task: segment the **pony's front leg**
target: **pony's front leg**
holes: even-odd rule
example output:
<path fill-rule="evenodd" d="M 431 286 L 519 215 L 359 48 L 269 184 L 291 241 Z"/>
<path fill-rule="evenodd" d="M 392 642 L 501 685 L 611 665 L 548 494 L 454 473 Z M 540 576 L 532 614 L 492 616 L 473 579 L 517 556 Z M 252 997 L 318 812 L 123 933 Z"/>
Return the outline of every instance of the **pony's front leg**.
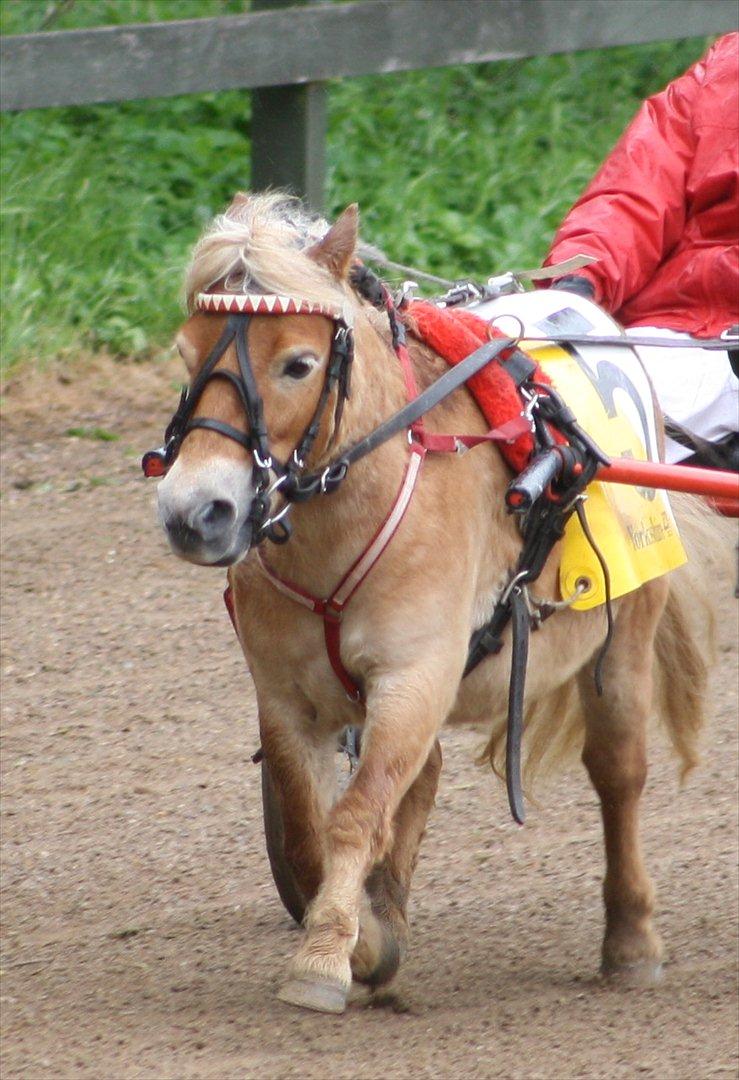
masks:
<path fill-rule="evenodd" d="M 360 909 L 368 874 L 389 852 L 393 838 L 393 822 L 401 802 L 426 764 L 449 703 L 440 704 L 447 695 L 427 671 L 423 676 L 388 682 L 383 691 L 369 697 L 360 764 L 347 790 L 328 813 L 325 847 L 324 880 L 305 918 L 306 936 L 293 963 L 289 979 L 279 994 L 283 1001 L 321 1011 L 343 1012 L 352 979 L 351 958 L 358 939 Z"/>
<path fill-rule="evenodd" d="M 383 860 L 374 867 L 366 882 L 366 895 L 360 915 L 359 938 L 351 959 L 352 972 L 355 979 L 372 987 L 378 987 L 391 981 L 395 975 L 405 952 L 409 935 L 406 909 L 412 878 L 429 813 L 434 804 L 442 763 L 441 747 L 437 738 L 421 771 L 402 799 L 394 818 L 392 844 Z"/>
<path fill-rule="evenodd" d="M 661 941 L 653 927 L 654 889 L 645 866 L 639 834 L 639 803 L 647 774 L 646 733 L 651 707 L 654 633 L 664 606 L 667 583 L 659 578 L 625 600 L 616 622 L 614 638 L 605 662 L 603 696 L 596 694 L 591 666 L 580 674 L 580 691 L 583 702 L 586 726 L 583 760 L 600 801 L 604 831 L 606 866 L 603 888 L 606 924 L 602 955 L 602 973 L 616 975 L 636 984 L 653 983 L 661 977 Z"/>

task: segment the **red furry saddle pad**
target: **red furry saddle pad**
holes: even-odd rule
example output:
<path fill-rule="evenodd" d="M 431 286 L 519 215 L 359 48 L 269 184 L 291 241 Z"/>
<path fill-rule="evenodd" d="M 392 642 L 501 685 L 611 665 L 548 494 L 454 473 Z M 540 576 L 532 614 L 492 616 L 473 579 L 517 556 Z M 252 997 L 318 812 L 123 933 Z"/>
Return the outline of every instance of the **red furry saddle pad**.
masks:
<path fill-rule="evenodd" d="M 476 315 L 462 309 L 443 309 L 424 301 L 413 301 L 404 312 L 408 331 L 431 348 L 451 365 L 457 364 L 486 342 L 505 335 Z M 515 383 L 505 368 L 505 364 L 496 360 L 472 377 L 466 384 L 490 427 L 498 427 L 520 415 L 523 405 Z M 508 464 L 518 473 L 526 466 L 533 451 L 532 435 L 524 434 L 511 443 L 498 443 L 501 453 Z M 551 381 L 538 365 L 534 380 L 546 383 Z"/>

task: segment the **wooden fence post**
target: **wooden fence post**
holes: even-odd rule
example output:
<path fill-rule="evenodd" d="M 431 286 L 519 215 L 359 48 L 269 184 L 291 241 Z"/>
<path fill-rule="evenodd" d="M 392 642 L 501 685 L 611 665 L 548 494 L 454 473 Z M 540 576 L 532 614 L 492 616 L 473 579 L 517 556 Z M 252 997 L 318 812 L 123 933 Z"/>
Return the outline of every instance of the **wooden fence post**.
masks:
<path fill-rule="evenodd" d="M 309 83 L 305 85 L 289 85 L 258 88 L 251 91 L 251 188 L 257 190 L 272 186 L 287 189 L 300 196 L 315 210 L 322 211 L 324 200 L 326 114 L 326 91 L 323 83 Z M 252 10 L 293 6 L 306 0 L 252 0 Z"/>

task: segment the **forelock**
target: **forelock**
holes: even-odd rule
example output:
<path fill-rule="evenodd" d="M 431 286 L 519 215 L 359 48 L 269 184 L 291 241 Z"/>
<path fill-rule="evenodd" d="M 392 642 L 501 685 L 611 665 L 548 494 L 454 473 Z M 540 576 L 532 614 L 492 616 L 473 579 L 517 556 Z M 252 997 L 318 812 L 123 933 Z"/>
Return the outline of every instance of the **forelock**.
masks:
<path fill-rule="evenodd" d="M 216 285 L 228 292 L 258 292 L 297 295 L 315 302 L 334 303 L 343 296 L 343 288 L 329 273 L 308 256 L 307 250 L 328 231 L 328 223 L 318 216 L 309 214 L 299 201 L 281 192 L 236 197 L 226 212 L 215 217 L 196 244 L 185 280 L 185 291 L 188 310 L 192 310 L 195 294 L 207 291 Z"/>

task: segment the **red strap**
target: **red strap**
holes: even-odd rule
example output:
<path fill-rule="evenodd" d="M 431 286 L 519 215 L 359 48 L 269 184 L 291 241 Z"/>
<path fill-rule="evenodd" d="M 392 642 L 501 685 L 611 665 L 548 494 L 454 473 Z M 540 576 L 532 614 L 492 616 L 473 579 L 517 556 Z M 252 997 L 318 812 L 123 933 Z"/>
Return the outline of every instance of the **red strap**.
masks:
<path fill-rule="evenodd" d="M 452 365 L 459 363 L 486 341 L 505 335 L 475 314 L 460 308 L 442 309 L 428 301 L 415 300 L 404 311 L 407 329 Z M 505 423 L 521 414 L 522 405 L 517 386 L 504 365 L 493 362 L 468 380 L 466 384 L 488 423 L 493 426 Z M 534 449 L 531 433 L 531 425 L 527 425 L 517 438 L 501 440 L 501 452 L 509 465 L 515 472 L 520 472 L 529 461 Z M 545 383 L 552 381 L 538 368 L 535 381 Z"/>
<path fill-rule="evenodd" d="M 350 699 L 356 702 L 364 700 L 362 691 L 344 666 L 341 657 L 341 611 L 336 612 L 334 617 L 334 609 L 327 605 L 323 613 L 324 636 L 328 658 L 333 670 Z"/>
<path fill-rule="evenodd" d="M 355 701 L 361 701 L 363 696 L 361 690 L 346 670 L 341 660 L 340 628 L 342 611 L 334 608 L 322 601 L 313 598 L 313 603 L 310 609 L 323 616 L 325 644 L 331 667 L 350 698 Z M 232 586 L 228 584 L 223 594 L 224 603 L 233 627 L 238 636 L 235 615 Z M 262 564 L 274 582 L 278 581 L 269 567 L 264 563 Z M 297 593 L 297 587 L 293 587 Z"/>
<path fill-rule="evenodd" d="M 352 700 L 359 701 L 363 699 L 362 691 L 343 665 L 341 657 L 341 642 L 340 629 L 343 610 L 374 567 L 395 534 L 410 503 L 426 450 L 422 445 L 413 444 L 403 478 L 392 506 L 386 517 L 364 550 L 347 571 L 330 597 L 325 599 L 314 596 L 294 583 L 280 577 L 266 561 L 260 549 L 256 549 L 261 566 L 276 589 L 323 618 L 325 643 L 331 666 Z"/>
<path fill-rule="evenodd" d="M 481 444 L 495 442 L 509 444 L 513 442 L 522 435 L 531 432 L 531 422 L 521 414 L 500 426 L 480 435 L 459 435 L 430 433 L 424 430 L 417 436 L 418 440 L 427 451 L 437 453 L 458 453 L 465 449 L 470 449 Z"/>

